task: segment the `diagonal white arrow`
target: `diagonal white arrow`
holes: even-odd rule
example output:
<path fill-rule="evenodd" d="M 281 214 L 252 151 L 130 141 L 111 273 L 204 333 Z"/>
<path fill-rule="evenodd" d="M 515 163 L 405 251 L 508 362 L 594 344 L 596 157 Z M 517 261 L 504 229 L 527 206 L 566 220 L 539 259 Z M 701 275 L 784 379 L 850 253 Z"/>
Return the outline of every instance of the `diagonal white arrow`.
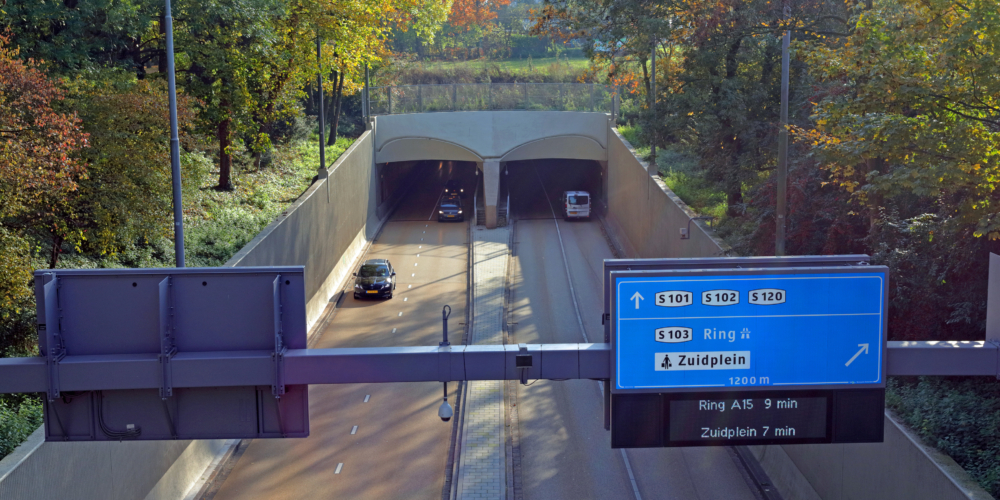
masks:
<path fill-rule="evenodd" d="M 640 300 L 644 300 L 644 296 L 643 298 L 639 293 L 640 292 L 635 292 L 634 295 L 628 300 L 634 300 L 635 302 L 635 308 L 639 310 L 639 304 Z"/>
<path fill-rule="evenodd" d="M 857 357 L 863 353 L 867 354 L 869 349 L 869 344 L 865 343 L 866 344 L 858 344 L 858 346 L 862 348 L 851 358 L 845 364 L 845 366 L 849 366 Z"/>

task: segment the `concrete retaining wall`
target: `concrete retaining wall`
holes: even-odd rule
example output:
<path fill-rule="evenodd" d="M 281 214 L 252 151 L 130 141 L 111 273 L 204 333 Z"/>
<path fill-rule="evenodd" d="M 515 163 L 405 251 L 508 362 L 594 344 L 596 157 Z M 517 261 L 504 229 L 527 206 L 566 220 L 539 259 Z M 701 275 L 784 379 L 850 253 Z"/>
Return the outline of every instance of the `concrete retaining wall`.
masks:
<path fill-rule="evenodd" d="M 938 500 L 971 498 L 980 499 L 992 498 L 949 457 L 927 446 L 886 412 L 885 442 L 875 444 L 847 444 L 756 446 L 750 448 L 784 498 L 793 499 L 860 500 L 919 499 Z M 678 257 L 707 257 L 724 255 L 729 248 L 711 230 L 696 222 L 691 222 L 691 239 L 680 240 L 680 230 L 694 214 L 635 154 L 634 148 L 614 129 L 609 130 L 609 150 L 607 172 L 608 193 L 605 220 L 609 234 L 621 251 L 631 258 Z"/>
<path fill-rule="evenodd" d="M 688 228 L 690 219 L 696 215 L 662 181 L 654 168 L 650 172 L 650 166 L 638 158 L 632 146 L 613 127 L 608 133 L 607 211 L 605 217 L 611 237 L 626 254 L 622 257 L 695 257 L 721 256 L 729 248 L 699 221 L 690 222 L 690 239 L 681 239 L 680 228 Z"/>
<path fill-rule="evenodd" d="M 994 498 L 983 489 L 950 457 L 926 445 L 887 410 L 885 417 L 884 443 L 862 444 L 759 446 L 750 448 L 780 491 L 788 498 L 821 498 L 827 500 L 865 499 L 894 500 L 926 499 L 931 500 L 986 499 Z M 812 491 L 811 495 L 794 476 L 806 478 Z"/>
<path fill-rule="evenodd" d="M 393 178 L 404 179 L 391 188 L 380 193 L 374 160 L 373 133 L 368 130 L 328 169 L 328 177 L 317 180 L 303 195 L 228 262 L 226 266 L 306 265 L 306 273 L 307 318 L 310 328 L 320 318 L 330 299 L 339 290 L 357 258 L 377 232 L 382 220 L 405 190 L 405 180 L 412 164 L 394 165 Z M 50 499 L 63 498 L 105 500 L 160 499 L 182 498 L 216 456 L 226 450 L 226 440 L 65 443 L 46 443 L 41 427 L 12 454 L 0 460 L 0 499 Z"/>
<path fill-rule="evenodd" d="M 0 462 L 0 499 L 61 499 L 128 500 L 145 498 L 193 441 L 96 442 L 52 443 L 44 442 L 44 428 L 38 428 L 28 440 Z"/>
<path fill-rule="evenodd" d="M 329 298 L 338 290 L 337 285 L 350 273 L 350 266 L 376 232 L 380 222 L 377 216 L 378 200 L 378 180 L 373 158 L 373 131 L 367 131 L 328 169 L 328 177 L 319 179 L 275 221 L 267 227 L 225 264 L 233 267 L 288 265 L 305 265 L 307 270 L 305 281 L 307 304 L 307 319 L 310 326 L 318 319 L 325 309 Z"/>

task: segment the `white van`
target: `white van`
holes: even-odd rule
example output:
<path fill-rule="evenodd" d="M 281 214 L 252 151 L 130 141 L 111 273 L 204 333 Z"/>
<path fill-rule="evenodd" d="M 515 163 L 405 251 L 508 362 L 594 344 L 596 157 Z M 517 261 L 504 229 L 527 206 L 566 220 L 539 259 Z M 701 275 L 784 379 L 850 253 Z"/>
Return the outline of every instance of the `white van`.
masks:
<path fill-rule="evenodd" d="M 575 218 L 589 218 L 591 214 L 591 203 L 589 193 L 585 191 L 565 191 L 561 198 L 563 206 L 564 216 L 566 219 Z"/>

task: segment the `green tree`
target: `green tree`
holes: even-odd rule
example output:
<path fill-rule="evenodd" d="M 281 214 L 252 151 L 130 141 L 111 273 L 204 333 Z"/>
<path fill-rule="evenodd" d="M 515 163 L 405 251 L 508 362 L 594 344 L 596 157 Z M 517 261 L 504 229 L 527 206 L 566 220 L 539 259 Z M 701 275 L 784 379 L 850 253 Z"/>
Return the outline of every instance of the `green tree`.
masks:
<path fill-rule="evenodd" d="M 90 139 L 90 147 L 81 153 L 88 166 L 88 178 L 80 181 L 78 192 L 72 198 L 73 210 L 87 237 L 82 249 L 99 254 L 114 254 L 130 247 L 170 236 L 172 225 L 171 175 L 169 149 L 170 136 L 166 86 L 162 81 L 137 80 L 133 77 L 114 75 L 95 81 L 80 80 L 73 99 Z M 195 147 L 190 132 L 195 119 L 195 102 L 181 92 L 177 100 L 178 120 L 182 143 L 189 148 Z M 198 187 L 205 174 L 187 161 L 182 161 L 182 178 L 186 188 Z"/>
<path fill-rule="evenodd" d="M 6 0 L 0 7 L 0 25 L 7 28 L 20 49 L 22 57 L 44 62 L 47 70 L 59 75 L 70 75 L 80 70 L 95 67 L 120 67 L 138 75 L 145 74 L 145 65 L 159 60 L 163 48 L 148 37 L 151 23 L 162 15 L 163 2 L 158 0 L 69 0 L 49 1 L 27 0 Z"/>
<path fill-rule="evenodd" d="M 269 67 L 259 64 L 272 55 L 270 46 L 278 41 L 275 20 L 286 14 L 285 5 L 278 0 L 217 0 L 211 1 L 192 0 L 178 3 L 176 15 L 182 28 L 175 26 L 178 56 L 178 80 L 189 95 L 198 99 L 200 130 L 204 133 L 214 135 L 218 141 L 219 175 L 217 190 L 232 190 L 231 178 L 233 153 L 241 133 L 257 131 L 253 124 L 253 107 L 257 102 L 252 90 L 259 71 L 266 71 Z"/>
<path fill-rule="evenodd" d="M 64 98 L 64 93 L 40 71 L 32 61 L 24 62 L 18 59 L 18 52 L 8 47 L 9 39 L 0 37 L 0 225 L 12 228 L 21 235 L 30 230 L 50 244 L 49 267 L 55 267 L 64 241 L 77 242 L 82 241 L 82 234 L 76 226 L 76 217 L 66 200 L 76 191 L 80 180 L 86 177 L 86 165 L 77 158 L 77 152 L 87 146 L 87 135 L 80 130 L 80 121 L 74 114 L 61 112 L 55 109 Z"/>

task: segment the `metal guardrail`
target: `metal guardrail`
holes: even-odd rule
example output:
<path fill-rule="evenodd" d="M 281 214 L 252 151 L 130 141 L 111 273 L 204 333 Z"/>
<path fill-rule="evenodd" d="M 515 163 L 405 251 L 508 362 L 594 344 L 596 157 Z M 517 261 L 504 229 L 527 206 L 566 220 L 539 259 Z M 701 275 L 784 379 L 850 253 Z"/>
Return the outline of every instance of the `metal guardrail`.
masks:
<path fill-rule="evenodd" d="M 480 84 L 433 84 L 372 87 L 368 93 L 368 108 L 371 115 L 381 115 L 449 111 L 531 110 L 546 111 L 574 111 L 613 112 L 615 87 L 596 84 L 578 83 L 484 83 Z"/>

